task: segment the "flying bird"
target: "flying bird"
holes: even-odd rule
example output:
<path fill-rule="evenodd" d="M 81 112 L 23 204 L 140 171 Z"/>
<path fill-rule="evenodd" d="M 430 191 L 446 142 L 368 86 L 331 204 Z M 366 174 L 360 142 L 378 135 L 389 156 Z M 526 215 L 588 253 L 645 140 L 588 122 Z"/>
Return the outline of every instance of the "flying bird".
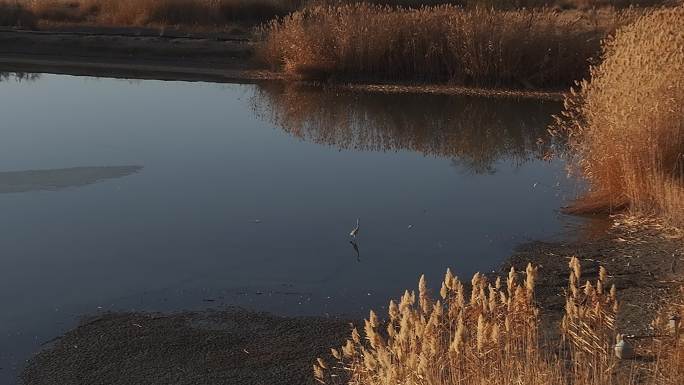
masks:
<path fill-rule="evenodd" d="M 357 218 L 356 226 L 353 229 L 350 233 L 349 236 L 355 239 L 359 232 L 359 218 Z"/>

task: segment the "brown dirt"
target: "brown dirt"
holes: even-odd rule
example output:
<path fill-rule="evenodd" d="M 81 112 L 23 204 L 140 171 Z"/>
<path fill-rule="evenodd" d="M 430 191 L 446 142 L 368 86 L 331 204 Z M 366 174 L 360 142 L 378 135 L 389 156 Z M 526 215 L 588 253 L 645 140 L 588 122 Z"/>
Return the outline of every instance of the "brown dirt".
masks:
<path fill-rule="evenodd" d="M 524 245 L 507 261 L 502 270 L 507 271 L 512 266 L 522 271 L 529 261 L 539 267 L 539 276 L 535 293 L 539 306 L 552 322 L 561 319 L 565 304 L 564 291 L 567 286 L 569 273 L 568 264 L 570 257 L 576 256 L 581 260 L 583 280 L 596 281 L 600 265 L 605 266 L 609 275 L 609 284 L 616 284 L 620 308 L 617 328 L 621 333 L 645 336 L 652 334 L 650 323 L 663 304 L 671 301 L 684 284 L 684 231 L 666 227 L 653 220 L 639 220 L 623 216 L 616 216 L 609 228 L 587 229 L 578 241 L 565 243 L 534 242 Z"/>

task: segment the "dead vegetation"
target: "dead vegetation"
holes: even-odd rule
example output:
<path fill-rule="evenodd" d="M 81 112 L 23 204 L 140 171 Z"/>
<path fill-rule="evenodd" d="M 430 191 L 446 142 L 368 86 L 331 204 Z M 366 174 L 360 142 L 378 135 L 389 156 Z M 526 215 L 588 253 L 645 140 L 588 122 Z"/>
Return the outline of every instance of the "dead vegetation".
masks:
<path fill-rule="evenodd" d="M 521 88 L 564 88 L 587 75 L 589 60 L 600 52 L 601 39 L 623 22 L 627 21 L 633 12 L 598 11 L 585 13 L 559 12 L 548 9 L 526 9 L 503 11 L 486 8 L 465 9 L 447 5 L 412 9 L 362 4 L 307 8 L 270 23 L 262 29 L 263 42 L 260 55 L 271 67 L 295 76 L 310 78 L 445 82 L 473 86 L 503 86 Z"/>
<path fill-rule="evenodd" d="M 371 384 L 560 384 L 677 384 L 684 374 L 684 335 L 680 331 L 680 319 L 684 306 L 680 300 L 672 303 L 654 323 L 653 333 L 646 343 L 637 342 L 634 336 L 621 336 L 616 327 L 618 304 L 616 290 L 607 271 L 601 268 L 595 282 L 582 283 L 582 271 L 578 258 L 572 258 L 569 264 L 570 270 L 564 317 L 560 325 L 561 342 L 559 347 L 545 344 L 541 327 L 541 316 L 534 296 L 537 268 L 528 265 L 523 278 L 512 268 L 505 282 L 498 278 L 492 282 L 478 273 L 472 278 L 470 290 L 448 270 L 437 300 L 431 299 L 424 277 L 420 279 L 418 293 L 406 291 L 398 304 L 391 300 L 387 320 L 382 322 L 373 311 L 366 321 L 363 335 L 354 329 L 349 340 L 340 348 L 331 350 L 332 359 L 318 359 L 314 366 L 314 376 L 322 383 Z"/>
<path fill-rule="evenodd" d="M 591 80 L 583 81 L 565 101 L 566 111 L 558 118 L 557 131 L 568 138 L 577 172 L 590 182 L 590 191 L 568 210 L 577 213 L 603 211 L 614 211 L 627 208 L 635 213 L 661 216 L 674 225 L 684 225 L 684 95 L 684 23 L 684 4 L 677 7 L 648 12 L 633 23 L 619 30 L 605 45 L 602 64 L 591 69 Z"/>

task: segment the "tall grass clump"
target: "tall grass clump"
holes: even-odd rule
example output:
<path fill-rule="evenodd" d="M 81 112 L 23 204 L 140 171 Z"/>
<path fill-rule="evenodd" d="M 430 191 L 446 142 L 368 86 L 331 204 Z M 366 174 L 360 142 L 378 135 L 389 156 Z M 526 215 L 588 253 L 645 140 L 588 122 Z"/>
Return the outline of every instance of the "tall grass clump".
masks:
<path fill-rule="evenodd" d="M 454 5 L 464 7 L 480 7 L 500 9 L 537 8 L 548 7 L 555 7 L 559 9 L 579 9 L 602 8 L 613 7 L 617 8 L 638 7 L 646 7 L 673 4 L 678 0 L 311 0 L 308 4 L 323 5 L 335 5 L 359 3 L 366 3 L 378 5 L 385 5 L 418 8 L 424 6 L 447 5 Z"/>
<path fill-rule="evenodd" d="M 503 11 L 486 8 L 465 9 L 448 5 L 411 9 L 363 4 L 307 8 L 270 23 L 262 31 L 261 57 L 272 67 L 297 76 L 348 79 L 433 81 L 480 86 L 515 86 L 523 88 L 553 88 L 566 87 L 587 74 L 588 60 L 600 52 L 600 41 L 619 19 L 618 13 L 610 12 L 608 16 L 594 19 L 586 14 L 555 12 L 548 9 L 526 9 Z"/>
<path fill-rule="evenodd" d="M 655 10 L 638 17 L 633 23 L 620 29 L 605 44 L 602 64 L 592 68 L 590 80 L 582 81 L 566 100 L 566 110 L 558 119 L 558 128 L 567 135 L 579 171 L 589 181 L 590 189 L 570 210 L 577 212 L 606 211 L 628 208 L 638 213 L 661 215 L 675 225 L 684 225 L 684 22 L 684 4 L 674 8 Z"/>
<path fill-rule="evenodd" d="M 389 302 L 389 319 L 382 323 L 373 311 L 365 322 L 364 337 L 354 329 L 350 338 L 343 347 L 331 351 L 335 363 L 328 364 L 322 358 L 314 366 L 314 375 L 323 383 L 335 383 L 338 378 L 351 384 L 462 384 L 540 384 L 557 383 L 561 377 L 561 368 L 547 361 L 537 343 L 539 336 L 539 310 L 534 304 L 533 293 L 536 270 L 529 265 L 525 281 L 519 282 L 517 271 L 511 270 L 508 281 L 489 282 L 484 276 L 477 274 L 472 278 L 470 294 L 460 280 L 447 271 L 438 301 L 430 298 L 424 276 L 420 280 L 418 293 L 405 291 L 399 303 Z"/>
<path fill-rule="evenodd" d="M 498 278 L 492 282 L 478 273 L 473 277 L 469 288 L 448 270 L 437 300 L 430 297 L 424 276 L 420 279 L 417 293 L 406 291 L 398 303 L 390 301 L 387 319 L 381 320 L 372 310 L 361 332 L 354 328 L 348 341 L 338 349 L 331 349 L 331 359 L 320 358 L 313 364 L 314 376 L 321 383 L 340 384 L 386 385 L 390 384 L 425 385 L 483 384 L 500 385 L 526 384 L 535 385 L 586 385 L 633 384 L 637 372 L 644 384 L 676 384 L 684 373 L 684 368 L 679 361 L 684 353 L 678 331 L 662 337 L 659 351 L 646 350 L 638 352 L 644 360 L 620 365 L 613 349 L 616 333 L 615 321 L 618 305 L 615 286 L 610 287 L 607 273 L 602 268 L 596 282 L 581 284 L 580 260 L 573 258 L 570 263 L 571 271 L 566 302 L 566 312 L 561 325 L 562 343 L 560 349 L 545 344 L 541 326 L 540 312 L 535 301 L 534 292 L 537 269 L 529 264 L 523 276 L 512 268 L 505 282 Z"/>

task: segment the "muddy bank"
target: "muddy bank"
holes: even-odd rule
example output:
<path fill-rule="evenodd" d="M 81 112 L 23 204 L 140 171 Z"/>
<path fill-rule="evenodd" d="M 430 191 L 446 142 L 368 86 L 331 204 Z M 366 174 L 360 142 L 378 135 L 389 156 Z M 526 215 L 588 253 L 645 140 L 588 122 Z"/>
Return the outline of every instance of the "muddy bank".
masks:
<path fill-rule="evenodd" d="M 290 384 L 294 385 L 313 384 L 311 366 L 316 357 L 329 353 L 329 347 L 341 343 L 349 333 L 349 323 L 342 320 L 315 318 L 283 318 L 236 309 L 198 313 L 158 314 L 131 313 L 109 314 L 84 321 L 81 326 L 53 342 L 51 346 L 32 359 L 22 375 L 23 384 L 31 385 L 157 384 L 161 385 L 180 384 L 194 385 L 237 384 Z"/>
<path fill-rule="evenodd" d="M 278 78 L 277 74 L 261 70 L 252 61 L 253 50 L 252 43 L 242 36 L 222 36 L 174 33 L 154 34 L 154 31 L 131 29 L 108 29 L 93 31 L 26 31 L 1 29 L 0 34 L 0 72 L 40 72 L 75 75 L 122 78 L 227 82 L 265 78 Z"/>

